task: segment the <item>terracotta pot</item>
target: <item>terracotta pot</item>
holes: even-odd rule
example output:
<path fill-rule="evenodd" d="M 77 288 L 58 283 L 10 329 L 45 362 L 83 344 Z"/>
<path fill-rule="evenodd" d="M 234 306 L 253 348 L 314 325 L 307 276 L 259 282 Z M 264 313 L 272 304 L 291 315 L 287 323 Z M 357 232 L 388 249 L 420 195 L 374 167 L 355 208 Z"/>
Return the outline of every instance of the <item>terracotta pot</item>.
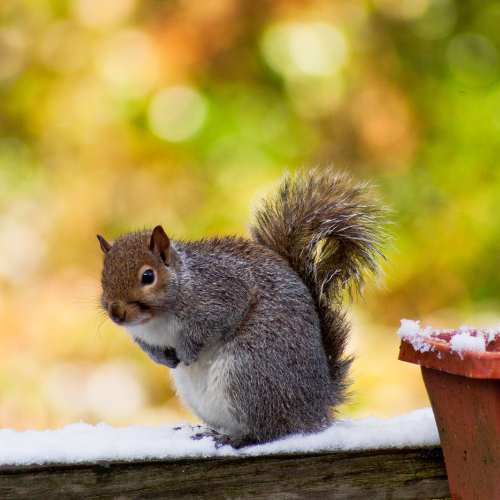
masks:
<path fill-rule="evenodd" d="M 422 375 L 431 403 L 436 420 L 446 465 L 452 500 L 479 500 L 500 499 L 500 340 L 496 339 L 486 344 L 486 352 L 463 351 L 459 354 L 450 348 L 450 339 L 459 332 L 448 332 L 426 342 L 432 350 L 421 352 L 413 347 L 409 341 L 402 340 L 398 359 L 421 365 Z"/>

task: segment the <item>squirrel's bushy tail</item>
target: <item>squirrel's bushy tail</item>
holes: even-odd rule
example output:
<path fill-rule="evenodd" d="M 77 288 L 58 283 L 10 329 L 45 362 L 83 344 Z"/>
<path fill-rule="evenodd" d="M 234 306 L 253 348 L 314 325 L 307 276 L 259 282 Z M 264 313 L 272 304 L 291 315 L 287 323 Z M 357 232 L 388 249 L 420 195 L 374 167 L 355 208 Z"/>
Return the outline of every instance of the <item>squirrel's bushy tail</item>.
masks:
<path fill-rule="evenodd" d="M 272 249 L 286 259 L 309 289 L 318 309 L 321 325 L 323 343 L 328 357 L 335 395 L 331 406 L 337 406 L 345 400 L 348 383 L 348 372 L 352 357 L 346 357 L 345 352 L 350 326 L 341 304 L 345 292 L 351 299 L 355 292 L 362 292 L 366 276 L 377 278 L 380 272 L 379 260 L 384 258 L 382 251 L 387 244 L 387 236 L 383 229 L 385 210 L 372 198 L 368 184 L 354 182 L 347 174 L 334 174 L 329 171 L 321 172 L 314 171 L 303 176 L 286 174 L 277 191 L 263 201 L 262 205 L 254 214 L 254 219 L 249 228 L 254 241 Z"/>

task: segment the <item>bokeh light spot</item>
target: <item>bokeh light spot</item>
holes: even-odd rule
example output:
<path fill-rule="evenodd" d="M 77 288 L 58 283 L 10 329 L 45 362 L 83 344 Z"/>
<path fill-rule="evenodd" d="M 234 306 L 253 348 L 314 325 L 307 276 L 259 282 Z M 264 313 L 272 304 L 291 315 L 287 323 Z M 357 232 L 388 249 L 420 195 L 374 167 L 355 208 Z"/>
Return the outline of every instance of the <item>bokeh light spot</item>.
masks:
<path fill-rule="evenodd" d="M 98 64 L 101 75 L 114 93 L 126 97 L 142 97 L 153 88 L 157 80 L 159 72 L 159 60 L 149 36 L 138 30 L 129 30 L 118 34 L 107 43 L 98 55 Z"/>
<path fill-rule="evenodd" d="M 23 66 L 25 55 L 25 49 L 26 43 L 24 37 L 19 30 L 5 28 L 0 30 L 0 80 L 4 80 L 13 77 L 19 73 Z"/>
<path fill-rule="evenodd" d="M 207 113 L 207 106 L 205 98 L 196 90 L 191 88 L 180 86 L 165 89 L 159 92 L 150 103 L 148 115 L 149 123 L 152 132 L 159 137 L 167 141 L 176 142 L 187 140 L 197 133 L 202 127 L 205 121 Z"/>
<path fill-rule="evenodd" d="M 326 75 L 336 72 L 344 63 L 346 57 L 347 49 L 345 40 L 338 30 L 327 24 L 319 23 L 309 25 L 299 26 L 292 31 L 290 38 L 290 51 L 292 59 L 298 68 L 304 73 L 317 76 Z"/>
<path fill-rule="evenodd" d="M 296 75 L 303 75 L 320 76 L 334 74 L 344 65 L 347 55 L 347 46 L 344 36 L 332 25 L 325 23 L 285 23 L 271 26 L 264 34 L 261 41 L 261 49 L 266 60 L 273 69 L 287 77 L 292 77 Z"/>
<path fill-rule="evenodd" d="M 135 0 L 77 0 L 74 5 L 75 12 L 80 21 L 86 26 L 93 28 L 106 28 L 124 21 L 131 13 L 135 6 Z"/>
<path fill-rule="evenodd" d="M 44 381 L 44 387 L 46 395 L 50 403 L 57 411 L 68 413 L 72 415 L 80 415 L 87 411 L 86 388 L 86 384 L 88 375 L 85 369 L 81 366 L 75 363 L 64 362 L 54 365 L 48 372 Z"/>
<path fill-rule="evenodd" d="M 19 285 L 27 281 L 37 269 L 47 249 L 47 245 L 37 229 L 37 228 L 8 216 L 0 216 L 0 275 L 11 281 L 14 285 Z M 14 243 L 22 241 L 21 245 Z"/>
<path fill-rule="evenodd" d="M 145 392 L 137 376 L 134 372 L 132 363 L 125 360 L 112 360 L 104 363 L 95 369 L 91 374 L 87 383 L 87 395 L 90 409 L 101 418 L 105 418 L 122 417 L 135 411 L 145 402 L 146 396 Z"/>

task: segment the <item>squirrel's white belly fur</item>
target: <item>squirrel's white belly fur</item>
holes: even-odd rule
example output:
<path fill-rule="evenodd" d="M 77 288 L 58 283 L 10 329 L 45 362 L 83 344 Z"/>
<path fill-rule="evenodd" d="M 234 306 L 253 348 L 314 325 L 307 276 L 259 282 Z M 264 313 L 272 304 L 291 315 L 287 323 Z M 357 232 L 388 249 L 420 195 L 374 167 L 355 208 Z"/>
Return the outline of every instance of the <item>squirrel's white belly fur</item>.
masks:
<path fill-rule="evenodd" d="M 229 410 L 229 402 L 226 395 L 227 377 L 229 366 L 229 356 L 221 343 L 217 342 L 204 349 L 196 361 L 188 366 L 181 363 L 171 371 L 177 391 L 182 400 L 203 420 L 217 431 L 234 435 L 244 434 L 244 430 L 234 418 Z M 153 346 L 178 348 L 183 327 L 182 323 L 173 317 L 167 319 L 161 318 L 154 318 L 146 324 L 140 325 L 128 326 L 127 329 L 132 336 Z"/>
<path fill-rule="evenodd" d="M 228 358 L 220 344 L 216 343 L 203 351 L 197 361 L 186 367 L 182 362 L 172 372 L 178 394 L 202 420 L 217 431 L 234 435 L 244 435 L 244 430 L 234 418 L 230 411 L 226 388 L 228 371 L 230 367 Z"/>

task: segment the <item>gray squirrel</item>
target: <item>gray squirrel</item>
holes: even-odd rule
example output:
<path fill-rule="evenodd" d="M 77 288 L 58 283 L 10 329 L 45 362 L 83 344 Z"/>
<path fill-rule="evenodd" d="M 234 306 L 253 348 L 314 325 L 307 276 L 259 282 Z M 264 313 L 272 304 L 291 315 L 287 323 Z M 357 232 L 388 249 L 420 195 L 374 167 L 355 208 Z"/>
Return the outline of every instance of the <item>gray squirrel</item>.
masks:
<path fill-rule="evenodd" d="M 342 302 L 344 295 L 362 291 L 366 276 L 377 278 L 387 241 L 384 229 L 386 211 L 373 198 L 367 185 L 356 183 L 346 174 L 334 174 L 330 170 L 293 176 L 286 174 L 276 192 L 263 201 L 249 226 L 251 240 L 228 236 L 191 241 L 171 240 L 161 227 L 123 235 L 110 244 L 101 236 L 97 236 L 104 255 L 102 278 L 102 306 L 116 324 L 123 326 L 153 361 L 172 369 L 177 390 L 183 401 L 212 429 L 198 436 L 210 435 L 218 446 L 229 444 L 235 448 L 271 441 L 293 433 L 311 433 L 326 428 L 336 417 L 339 406 L 346 402 L 349 386 L 348 373 L 352 357 L 345 354 L 350 326 Z"/>

